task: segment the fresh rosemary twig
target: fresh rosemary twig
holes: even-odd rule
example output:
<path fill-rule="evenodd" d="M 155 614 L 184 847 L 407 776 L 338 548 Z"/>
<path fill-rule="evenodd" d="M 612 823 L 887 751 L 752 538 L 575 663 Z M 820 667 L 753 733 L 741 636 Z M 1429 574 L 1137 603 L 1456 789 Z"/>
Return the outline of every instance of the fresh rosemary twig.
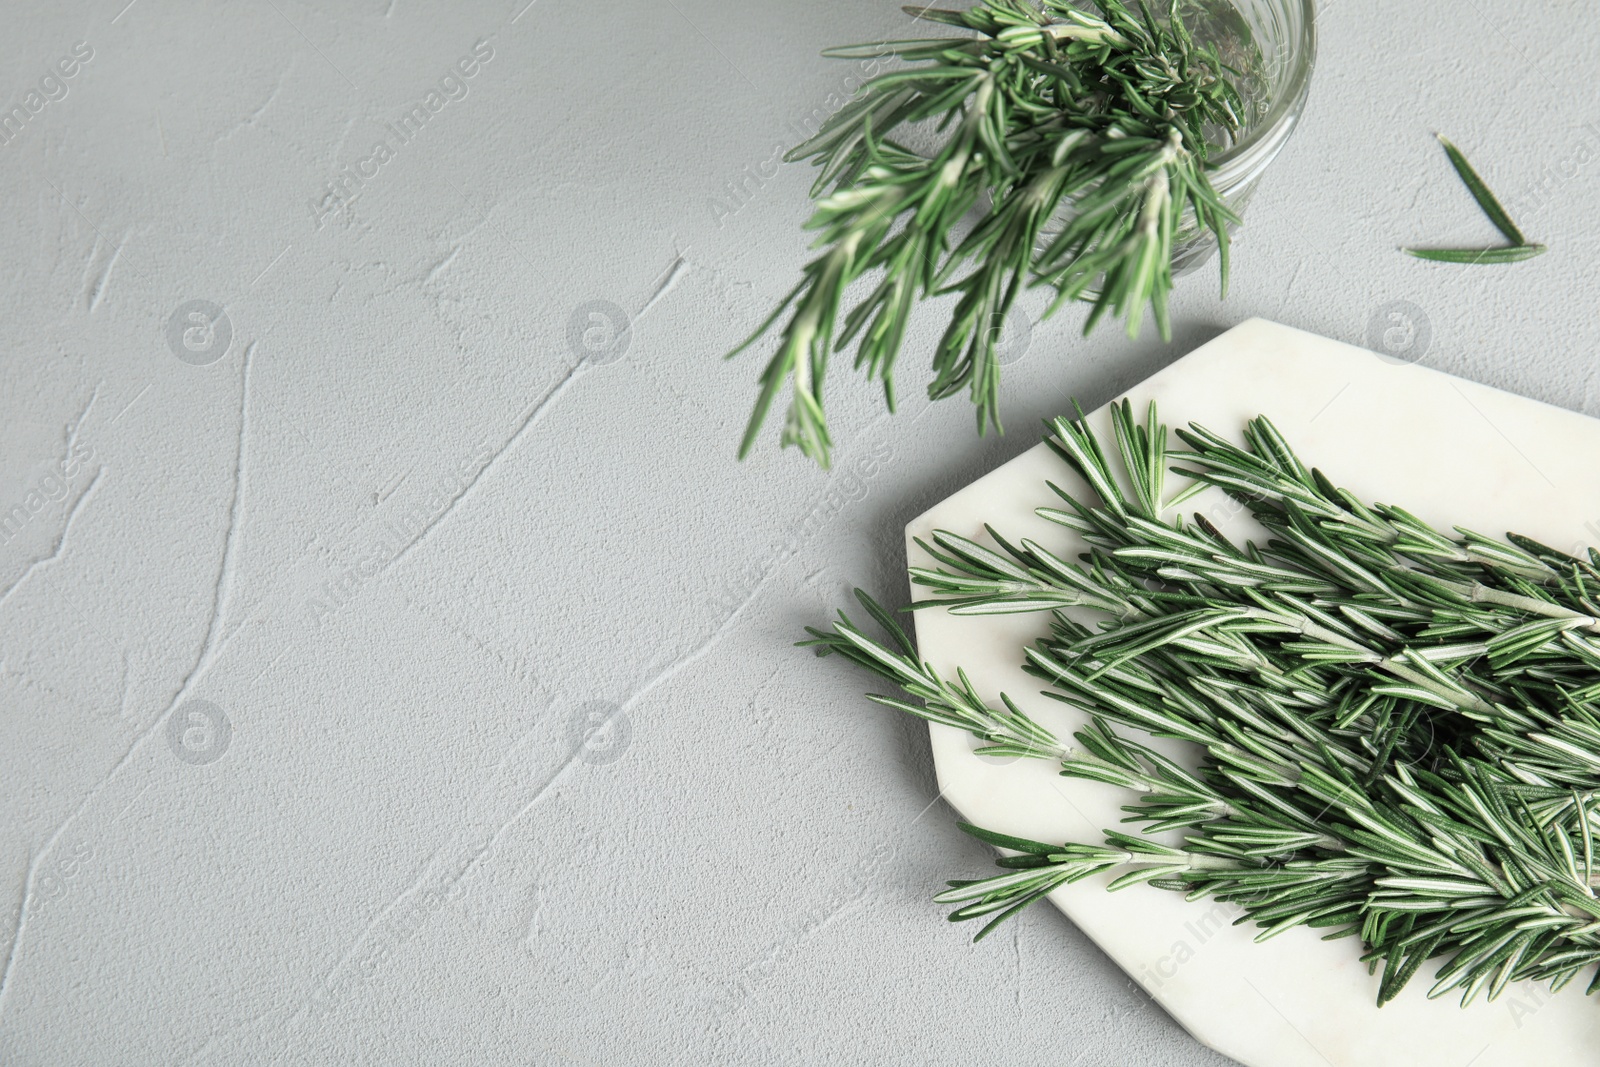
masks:
<path fill-rule="evenodd" d="M 859 339 L 855 367 L 882 381 L 889 410 L 895 409 L 893 371 L 914 302 L 935 294 L 960 296 L 935 352 L 929 396 L 938 400 L 968 389 L 977 408 L 979 431 L 998 421 L 996 338 L 1023 285 L 1049 285 L 1057 293 L 1050 312 L 1068 300 L 1092 300 L 1086 333 L 1106 312 L 1126 316 L 1129 335 L 1135 335 L 1148 303 L 1165 339 L 1173 243 L 1182 226 L 1212 231 L 1219 244 L 1224 293 L 1228 274 L 1228 224 L 1238 220 L 1212 188 L 1204 167 L 1209 153 L 1241 128 L 1242 99 L 1214 48 L 1196 43 L 1177 8 L 1164 22 L 1120 0 L 1101 0 L 1099 17 L 1066 0 L 984 0 L 965 12 L 906 7 L 913 17 L 976 32 L 976 37 L 897 41 L 833 49 L 827 55 L 843 58 L 894 54 L 912 66 L 877 76 L 788 159 L 809 158 L 821 169 L 811 194 L 821 198 L 809 223 L 823 252 L 804 269 L 803 279 L 730 358 L 756 342 L 787 313 L 777 352 L 767 365 L 739 455 L 748 454 L 780 390 L 788 383 L 792 396 L 781 439 L 827 467 L 831 444 L 822 402 L 823 381 L 833 349 Z M 930 156 L 907 149 L 894 137 L 922 123 L 935 124 L 946 138 Z M 850 284 L 880 269 L 883 277 L 848 314 L 841 311 Z M 983 217 L 962 237 L 957 226 L 976 207 Z"/>
<path fill-rule="evenodd" d="M 1378 1003 L 1394 998 L 1426 960 L 1443 957 L 1430 995 L 1497 996 L 1509 982 L 1537 979 L 1561 988 L 1600 959 L 1600 873 L 1596 861 L 1600 787 L 1600 552 L 1576 557 L 1512 534 L 1503 542 L 1466 530 L 1446 536 L 1397 506 L 1368 505 L 1303 464 L 1265 417 L 1248 423 L 1243 449 L 1195 425 L 1177 433 L 1188 449 L 1170 456 L 1153 405 L 1142 427 L 1126 403 L 1113 409 L 1114 453 L 1081 421 L 1055 420 L 1050 444 L 1094 491 L 1089 501 L 1050 486 L 1067 506 L 1037 512 L 1077 533 L 1088 549 L 1074 562 L 990 530 L 998 552 L 942 530 L 923 546 L 938 566 L 914 569 L 912 578 L 955 614 L 1050 610 L 1051 634 L 1026 650 L 1026 668 L 1050 686 L 1044 693 L 1090 715 L 1073 748 L 1060 745 L 1004 696 L 1005 713 L 989 712 L 962 674 L 963 716 L 879 697 L 881 702 L 997 740 L 986 714 L 1030 724 L 998 739 L 1002 751 L 1060 761 L 1061 773 L 1138 790 L 1127 818 L 1146 832 L 1179 830 L 1179 843 L 1108 830 L 1104 845 L 1040 843 L 971 828 L 978 837 L 1019 854 L 1000 859 L 1005 875 L 954 883 L 936 899 L 959 906 L 951 919 L 989 918 L 982 932 L 1058 887 L 1099 873 L 1114 873 L 1113 889 L 1141 882 L 1238 904 L 1265 938 L 1299 924 L 1361 939 L 1370 968 L 1382 968 Z M 809 630 L 819 654 L 837 651 L 900 685 L 919 672 L 936 679 L 896 626 L 898 653 L 884 651 L 842 617 L 832 631 Z M 1166 519 L 1175 502 L 1209 486 L 1228 492 L 1270 532 L 1267 543 L 1233 543 L 1204 518 Z M 1202 753 L 1195 773 L 1124 736 L 1119 727 L 1195 743 Z M 1168 469 L 1195 481 L 1169 502 L 1164 486 Z M 880 623 L 893 621 L 861 593 Z"/>
<path fill-rule="evenodd" d="M 1545 245 L 1528 241 L 1487 186 L 1455 145 L 1442 135 L 1436 135 L 1457 173 L 1485 214 L 1511 245 L 1478 249 L 1464 248 L 1404 248 L 1408 254 L 1429 261 L 1472 264 L 1515 262 L 1532 258 L 1546 251 Z"/>

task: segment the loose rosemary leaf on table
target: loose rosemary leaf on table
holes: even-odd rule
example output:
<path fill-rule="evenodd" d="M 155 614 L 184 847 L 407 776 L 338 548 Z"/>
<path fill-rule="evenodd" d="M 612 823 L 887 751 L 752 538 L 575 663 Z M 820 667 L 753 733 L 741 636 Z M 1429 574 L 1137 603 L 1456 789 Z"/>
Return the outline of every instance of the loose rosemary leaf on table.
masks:
<path fill-rule="evenodd" d="M 1458 148 L 1442 135 L 1436 134 L 1452 165 L 1480 208 L 1510 244 L 1506 246 L 1479 248 L 1408 247 L 1403 250 L 1414 257 L 1432 261 L 1468 264 L 1508 263 L 1530 259 L 1547 251 L 1546 245 L 1528 241 L 1495 196 Z"/>
<path fill-rule="evenodd" d="M 1190 34 L 1178 3 L 1164 21 L 1119 0 L 1103 0 L 1099 16 L 1064 0 L 984 0 L 965 12 L 906 7 L 913 17 L 974 32 L 977 36 L 884 42 L 829 50 L 839 59 L 893 54 L 907 65 L 874 78 L 812 138 L 785 158 L 811 160 L 820 170 L 811 194 L 819 200 L 807 228 L 816 231 L 819 253 L 775 310 L 729 358 L 754 344 L 778 323 L 778 348 L 761 374 L 758 398 L 739 450 L 748 455 L 774 403 L 787 385 L 790 397 L 780 440 L 827 467 L 832 443 L 823 406 L 823 383 L 833 350 L 857 343 L 855 367 L 883 384 L 887 405 L 895 410 L 894 369 L 914 304 L 944 293 L 959 296 L 933 357 L 932 400 L 969 391 L 981 431 L 999 423 L 997 337 L 1023 286 L 1044 285 L 1056 291 L 1050 313 L 1068 300 L 1091 300 L 1086 332 L 1107 312 L 1125 317 L 1131 337 L 1149 305 L 1164 339 L 1170 335 L 1167 308 L 1174 238 L 1183 225 L 1212 231 L 1218 240 L 1224 293 L 1228 274 L 1228 223 L 1238 221 L 1209 183 L 1205 167 L 1209 153 L 1240 128 L 1243 105 L 1230 68 Z M 944 139 L 931 155 L 910 150 L 896 136 L 921 124 L 936 127 Z M 870 273 L 879 277 L 860 302 L 845 310 L 848 289 Z M 961 236 L 962 221 L 975 210 L 980 220 Z"/>
<path fill-rule="evenodd" d="M 1050 444 L 1092 490 L 1082 498 L 1050 485 L 1065 507 L 1040 507 L 1038 514 L 1077 533 L 1086 550 L 1072 561 L 990 529 L 995 549 L 942 530 L 923 546 L 937 565 L 912 569 L 913 581 L 937 594 L 914 607 L 945 606 L 955 614 L 1050 611 L 1050 634 L 1021 653 L 1048 695 L 1089 716 L 1069 745 L 1032 719 L 1004 693 L 994 711 L 962 673 L 954 686 L 918 659 L 908 636 L 864 593 L 861 601 L 894 638 L 889 649 L 842 616 L 831 630 L 808 630 L 818 654 L 840 653 L 926 703 L 876 696 L 878 702 L 979 735 L 993 752 L 1057 761 L 1062 773 L 1135 791 L 1128 818 L 1142 833 L 1107 829 L 1103 845 L 1026 841 L 971 827 L 972 834 L 1017 854 L 1000 859 L 1001 876 L 955 882 L 935 899 L 958 906 L 951 919 L 988 918 L 982 932 L 1058 887 L 1097 874 L 1114 874 L 1110 889 L 1141 883 L 1238 904 L 1266 938 L 1300 924 L 1358 938 L 1379 981 L 1378 1003 L 1394 998 L 1428 959 L 1440 960 L 1430 995 L 1497 996 L 1508 983 L 1539 979 L 1559 989 L 1600 960 L 1600 861 L 1600 552 L 1575 557 L 1514 534 L 1500 540 L 1462 529 L 1443 534 L 1400 507 L 1365 503 L 1301 461 L 1268 419 L 1250 421 L 1242 448 L 1196 425 L 1177 432 L 1186 449 L 1170 454 L 1153 406 L 1141 427 L 1126 403 L 1113 409 L 1114 446 L 1102 442 L 1081 420 L 1056 419 Z M 1236 545 L 1201 516 L 1166 518 L 1196 487 L 1222 489 L 1249 510 L 1271 537 Z M 1198 770 L 1190 771 L 1134 739 L 1139 732 L 1198 745 Z M 1169 500 L 1164 481 L 1170 471 L 1194 482 Z M 1175 830 L 1178 845 L 1145 836 Z"/>

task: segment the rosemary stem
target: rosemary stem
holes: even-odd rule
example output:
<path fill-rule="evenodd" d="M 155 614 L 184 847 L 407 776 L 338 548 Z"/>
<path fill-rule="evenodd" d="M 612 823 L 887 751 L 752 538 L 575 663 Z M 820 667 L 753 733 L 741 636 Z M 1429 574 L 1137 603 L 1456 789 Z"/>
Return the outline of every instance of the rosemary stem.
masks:
<path fill-rule="evenodd" d="M 1104 24 L 1097 26 L 1088 26 L 1065 22 L 1053 22 L 1039 27 L 1042 32 L 1049 35 L 1056 41 L 1075 40 L 1093 44 L 1105 44 L 1118 48 L 1127 48 L 1131 42 Z"/>

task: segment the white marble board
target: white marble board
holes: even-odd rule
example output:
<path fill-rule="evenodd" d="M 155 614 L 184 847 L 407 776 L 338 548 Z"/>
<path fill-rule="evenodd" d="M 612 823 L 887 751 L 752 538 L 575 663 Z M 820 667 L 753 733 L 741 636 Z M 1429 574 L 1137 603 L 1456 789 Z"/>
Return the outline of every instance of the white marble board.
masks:
<path fill-rule="evenodd" d="M 1562 548 L 1600 541 L 1600 421 L 1260 319 L 1252 318 L 1146 380 L 1127 394 L 1140 414 L 1152 398 L 1169 427 L 1195 422 L 1237 440 L 1245 419 L 1267 413 L 1305 460 L 1366 499 L 1400 504 L 1439 527 L 1459 525 L 1498 535 L 1512 529 Z M 1583 995 L 1581 981 L 1556 996 L 1530 982 L 1507 990 L 1499 1000 L 1462 1009 L 1456 999 L 1426 1000 L 1430 964 L 1394 1003 L 1375 1008 L 1375 985 L 1351 940 L 1325 942 L 1303 927 L 1256 945 L 1253 925 L 1231 926 L 1238 909 L 1143 886 L 1108 894 L 1107 875 L 1058 890 L 1050 899 L 1199 1040 L 1250 1067 L 1566 1067 L 1594 1063 L 1600 1046 L 1600 1003 Z M 971 738 L 955 728 L 933 725 L 930 736 L 942 795 L 967 819 L 991 829 L 1038 839 L 1099 842 L 1101 828 L 1118 825 L 1127 793 L 1100 784 L 1063 778 L 1045 761 L 1004 761 L 976 756 Z M 986 522 L 1012 539 L 1026 535 L 1063 554 L 1077 551 L 1069 532 L 1032 514 L 1054 500 L 1045 479 L 1081 491 L 1085 487 L 1042 443 L 934 506 L 906 527 L 911 565 L 931 563 L 912 540 L 942 528 L 983 541 Z M 960 617 L 930 609 L 914 616 L 921 654 L 943 672 L 963 666 L 986 697 L 1006 692 L 1059 736 L 1069 736 L 1083 718 L 1061 703 L 1037 695 L 1041 684 L 1021 671 L 1021 649 L 1048 625 L 1043 615 Z M 1212 489 L 1188 505 L 1209 515 L 1225 532 L 1247 521 L 1223 495 Z M 1105 407 L 1089 415 L 1097 430 L 1110 435 Z"/>

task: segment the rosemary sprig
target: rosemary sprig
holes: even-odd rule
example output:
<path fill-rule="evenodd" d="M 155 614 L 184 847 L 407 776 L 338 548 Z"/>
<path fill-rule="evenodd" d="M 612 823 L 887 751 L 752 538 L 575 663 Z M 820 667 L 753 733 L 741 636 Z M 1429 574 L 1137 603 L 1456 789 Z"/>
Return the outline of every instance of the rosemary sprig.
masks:
<path fill-rule="evenodd" d="M 1368 505 L 1303 464 L 1268 419 L 1250 421 L 1241 448 L 1196 425 L 1177 432 L 1186 449 L 1172 454 L 1153 406 L 1141 426 L 1126 403 L 1113 408 L 1113 449 L 1078 420 L 1056 419 L 1049 443 L 1093 491 L 1087 500 L 1050 485 L 1063 504 L 1037 513 L 1076 532 L 1087 549 L 1073 561 L 990 530 L 997 551 L 942 530 L 923 546 L 938 566 L 913 570 L 913 580 L 937 594 L 914 607 L 943 606 L 958 614 L 1049 610 L 1050 634 L 1025 651 L 1025 667 L 1057 698 L 1090 716 L 1071 747 L 1018 732 L 1007 751 L 1059 760 L 1062 774 L 1134 789 L 1139 799 L 1124 809 L 1143 834 L 1107 830 L 1102 845 L 1026 841 L 972 828 L 970 833 L 1010 851 L 997 878 L 955 882 L 935 899 L 958 906 L 951 919 L 988 918 L 981 933 L 1060 886 L 1104 872 L 1112 889 L 1142 883 L 1239 904 L 1263 939 L 1299 924 L 1358 938 L 1379 981 L 1378 1003 L 1394 998 L 1428 959 L 1441 959 L 1430 995 L 1497 996 L 1510 981 L 1541 980 L 1559 989 L 1600 960 L 1600 875 L 1594 854 L 1600 802 L 1600 552 L 1580 558 L 1513 534 L 1503 541 L 1461 529 L 1445 535 L 1398 506 Z M 1233 543 L 1203 517 L 1173 518 L 1164 483 L 1169 472 L 1194 480 L 1173 501 L 1216 486 L 1247 508 L 1271 535 L 1265 543 Z M 833 631 L 810 630 L 819 653 L 838 651 L 898 684 L 919 671 L 934 679 L 897 626 L 894 659 L 841 616 Z M 964 717 L 878 697 L 911 713 L 983 733 L 988 715 L 1031 721 L 1003 694 L 1004 713 L 987 711 L 963 673 Z M 1124 729 L 1191 742 L 1203 755 L 1192 773 L 1122 733 Z M 893 621 L 862 593 L 880 623 Z"/>
<path fill-rule="evenodd" d="M 1547 251 L 1546 245 L 1528 241 L 1484 182 L 1457 147 L 1441 134 L 1436 134 L 1456 172 L 1485 214 L 1511 245 L 1507 246 L 1476 249 L 1466 248 L 1404 248 L 1407 254 L 1430 261 L 1473 264 L 1482 263 L 1509 263 L 1528 259 Z"/>
<path fill-rule="evenodd" d="M 763 370 L 758 398 L 739 450 L 746 456 L 785 383 L 792 395 L 781 439 L 827 467 L 831 445 L 821 394 L 832 351 L 858 340 L 855 367 L 882 382 L 888 407 L 894 411 L 894 367 L 915 301 L 942 293 L 960 296 L 935 351 L 929 396 L 939 400 L 967 389 L 976 407 L 979 430 L 999 426 L 996 345 L 1001 326 L 1024 285 L 1049 285 L 1057 294 L 1047 315 L 1068 300 L 1091 300 L 1086 333 L 1108 312 L 1125 317 L 1132 337 L 1149 305 L 1164 339 L 1170 336 L 1167 308 L 1174 238 L 1185 228 L 1210 230 L 1219 242 L 1223 291 L 1228 275 L 1228 224 L 1238 220 L 1211 187 L 1205 167 L 1209 153 L 1241 128 L 1242 99 L 1214 48 L 1196 42 L 1177 9 L 1164 22 L 1119 0 L 1102 0 L 1098 17 L 1068 0 L 984 0 L 965 12 L 906 7 L 912 17 L 972 31 L 977 36 L 886 42 L 828 50 L 839 59 L 894 54 L 909 65 L 874 78 L 812 138 L 785 157 L 811 159 L 820 170 L 811 194 L 820 199 L 807 228 L 817 231 L 820 253 L 772 314 L 728 358 L 752 345 L 787 314 L 776 353 Z M 945 133 L 941 147 L 925 156 L 894 139 L 920 123 Z M 875 270 L 882 277 L 861 302 L 843 313 L 847 289 Z M 976 207 L 982 218 L 962 236 L 958 224 Z"/>

